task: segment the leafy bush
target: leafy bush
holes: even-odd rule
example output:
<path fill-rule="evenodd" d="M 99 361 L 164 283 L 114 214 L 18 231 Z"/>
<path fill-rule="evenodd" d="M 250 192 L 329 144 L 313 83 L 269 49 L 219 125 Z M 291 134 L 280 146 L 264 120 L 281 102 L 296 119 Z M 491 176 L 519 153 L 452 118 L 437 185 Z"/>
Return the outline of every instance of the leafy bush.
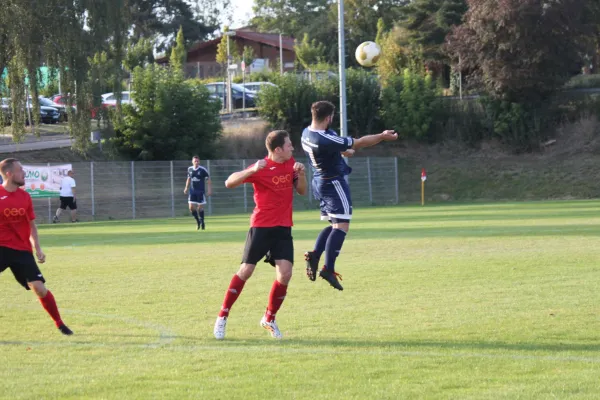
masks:
<path fill-rule="evenodd" d="M 406 69 L 402 76 L 391 77 L 382 93 L 382 118 L 385 126 L 395 130 L 405 137 L 410 138 L 433 140 L 433 123 L 436 117 L 440 112 L 441 101 L 438 95 L 438 90 L 430 75 L 423 76 Z"/>
<path fill-rule="evenodd" d="M 489 98 L 482 98 L 481 101 L 485 108 L 485 116 L 488 126 L 492 127 L 493 134 L 503 142 L 518 151 L 530 151 L 538 148 L 544 134 L 555 120 L 548 104 L 519 103 L 497 100 Z"/>
<path fill-rule="evenodd" d="M 360 136 L 373 133 L 381 128 L 380 112 L 381 106 L 381 88 L 376 76 L 363 69 L 349 69 L 347 73 L 347 101 L 348 127 L 349 131 L 352 136 Z"/>
<path fill-rule="evenodd" d="M 491 129 L 485 125 L 485 108 L 478 99 L 461 100 L 449 98 L 444 98 L 441 103 L 440 110 L 433 124 L 433 139 L 437 142 L 441 142 L 449 140 L 457 141 L 472 146 L 477 144 L 483 139 L 491 137 Z"/>
<path fill-rule="evenodd" d="M 311 115 L 310 110 L 311 104 L 319 99 L 318 93 L 316 87 L 309 82 L 300 78 L 295 75 L 283 75 L 274 79 L 275 87 L 269 86 L 262 88 L 258 95 L 259 115 L 273 126 L 277 128 L 287 129 L 291 134 L 293 142 L 297 144 L 301 135 L 302 130 L 311 123 Z"/>
<path fill-rule="evenodd" d="M 291 130 L 292 136 L 297 139 L 304 128 L 311 124 L 310 106 L 313 102 L 321 100 L 331 101 L 337 107 L 339 103 L 339 81 L 335 78 L 320 79 L 312 82 L 294 75 L 277 76 L 273 81 L 278 87 L 264 87 L 259 94 L 258 106 L 260 115 L 272 125 Z M 379 84 L 375 76 L 364 70 L 348 69 L 347 74 L 347 114 L 349 135 L 359 136 L 372 132 L 380 127 L 379 110 L 381 106 Z M 339 118 L 335 118 L 331 128 L 339 131 Z"/>
<path fill-rule="evenodd" d="M 134 70 L 133 91 L 133 98 L 135 105 L 123 105 L 123 118 L 114 118 L 116 137 L 112 140 L 116 150 L 127 155 L 133 159 L 153 160 L 186 159 L 197 153 L 201 158 L 214 158 L 214 145 L 222 129 L 219 116 L 220 104 L 211 100 L 207 89 L 202 85 L 185 81 L 181 72 L 154 65 L 144 68 L 138 67 Z"/>

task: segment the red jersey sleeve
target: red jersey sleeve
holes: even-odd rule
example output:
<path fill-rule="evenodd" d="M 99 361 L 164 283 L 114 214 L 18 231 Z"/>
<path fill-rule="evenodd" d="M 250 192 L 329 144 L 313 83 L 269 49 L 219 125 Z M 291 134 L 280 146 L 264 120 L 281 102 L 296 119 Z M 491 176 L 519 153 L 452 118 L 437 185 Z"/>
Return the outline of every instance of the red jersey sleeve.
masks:
<path fill-rule="evenodd" d="M 256 181 L 256 177 L 257 173 L 255 173 L 251 175 L 244 180 L 243 183 L 255 183 Z M 243 171 L 247 171 L 253 168 L 255 168 L 254 167 L 256 163 L 254 163 L 252 164 Z"/>

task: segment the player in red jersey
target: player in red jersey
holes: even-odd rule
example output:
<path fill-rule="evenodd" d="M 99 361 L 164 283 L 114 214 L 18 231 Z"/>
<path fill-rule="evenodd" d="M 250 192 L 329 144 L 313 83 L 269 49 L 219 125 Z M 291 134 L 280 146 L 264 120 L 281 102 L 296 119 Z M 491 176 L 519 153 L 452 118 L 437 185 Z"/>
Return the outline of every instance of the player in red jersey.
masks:
<path fill-rule="evenodd" d="M 3 183 L 0 187 L 0 273 L 6 269 L 10 268 L 16 280 L 27 290 L 33 290 L 38 297 L 43 307 L 53 319 L 60 332 L 66 335 L 73 335 L 72 331 L 63 323 L 53 295 L 44 285 L 45 280 L 34 259 L 32 245 L 35 249 L 36 255 L 39 263 L 45 263 L 45 255 L 40 246 L 31 196 L 21 188 L 25 183 L 25 173 L 19 161 L 13 158 L 9 158 L 0 162 L 0 173 L 3 179 Z"/>
<path fill-rule="evenodd" d="M 266 139 L 268 156 L 258 161 L 246 169 L 232 174 L 225 182 L 226 188 L 234 188 L 246 183 L 253 183 L 254 199 L 256 206 L 251 217 L 250 229 L 248 233 L 241 265 L 238 271 L 233 277 L 226 292 L 222 306 L 214 327 L 214 335 L 216 339 L 223 339 L 230 310 L 240 294 L 247 280 L 252 276 L 257 262 L 269 253 L 276 265 L 276 278 L 270 292 L 267 309 L 260 322 L 261 326 L 270 332 L 272 337 L 280 339 L 282 335 L 275 321 L 275 316 L 285 298 L 288 285 L 292 275 L 293 259 L 293 241 L 291 233 L 294 187 L 298 194 L 305 195 L 307 188 L 304 164 L 295 162 L 292 156 L 293 148 L 289 134 L 284 130 L 270 132 Z"/>

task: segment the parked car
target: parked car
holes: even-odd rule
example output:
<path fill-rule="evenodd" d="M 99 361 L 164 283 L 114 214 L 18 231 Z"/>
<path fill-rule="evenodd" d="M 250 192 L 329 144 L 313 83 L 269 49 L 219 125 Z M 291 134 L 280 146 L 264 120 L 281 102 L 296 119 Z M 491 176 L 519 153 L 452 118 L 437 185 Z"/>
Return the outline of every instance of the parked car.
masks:
<path fill-rule="evenodd" d="M 40 105 L 40 121 L 44 123 L 53 124 L 58 122 L 60 118 L 60 114 L 57 108 Z M 6 98 L 2 98 L 2 110 L 4 114 L 8 116 L 8 120 L 10 123 L 11 116 L 11 112 L 10 99 Z M 32 108 L 32 104 L 28 100 L 27 105 L 31 113 Z M 29 124 L 29 114 L 26 117 L 26 123 Z"/>
<path fill-rule="evenodd" d="M 102 95 L 102 106 L 106 108 L 112 107 L 116 107 L 117 101 L 116 94 L 111 92 L 112 93 L 106 93 Z M 130 95 L 130 92 L 126 91 L 121 93 L 121 104 L 132 104 L 134 103 Z"/>
<path fill-rule="evenodd" d="M 46 123 L 50 123 L 63 122 L 66 120 L 66 107 L 58 104 L 44 97 L 40 96 L 38 99 L 40 107 L 41 117 L 42 122 Z M 55 121 L 53 110 L 58 111 L 59 119 Z M 32 106 L 31 100 L 32 101 L 31 97 L 29 97 L 28 102 L 28 107 L 31 108 Z"/>
<path fill-rule="evenodd" d="M 245 104 L 246 108 L 251 108 L 256 106 L 256 92 L 246 89 L 242 85 L 236 84 L 231 84 L 232 92 L 232 98 L 233 108 L 243 108 L 244 98 L 245 96 Z M 227 99 L 225 94 L 226 90 L 226 84 L 223 82 L 215 82 L 211 83 L 205 84 L 211 94 L 211 98 L 216 98 L 220 99 L 224 107 L 227 107 Z"/>
<path fill-rule="evenodd" d="M 55 124 L 59 122 L 60 117 L 60 113 L 56 108 L 45 106 L 40 105 L 40 119 L 43 123 L 50 124 Z M 30 103 L 28 106 L 31 111 L 32 106 Z"/>
<path fill-rule="evenodd" d="M 57 94 L 50 97 L 51 102 L 52 101 L 58 104 L 66 107 L 66 104 L 67 106 L 70 95 L 71 94 Z M 96 107 L 92 107 L 91 112 L 91 117 L 93 120 L 96 116 L 96 115 L 98 108 Z M 73 108 L 73 112 L 77 112 L 77 107 L 75 104 L 75 99 L 72 99 L 73 103 L 72 108 Z"/>
<path fill-rule="evenodd" d="M 247 82 L 242 84 L 242 86 L 249 90 L 253 91 L 258 93 L 262 87 L 269 86 L 275 87 L 278 86 L 270 82 Z"/>
<path fill-rule="evenodd" d="M 52 107 L 53 108 L 57 109 L 59 112 L 59 122 L 64 122 L 68 120 L 68 117 L 67 106 L 59 103 L 57 103 L 50 99 L 40 96 L 39 98 L 39 102 L 40 106 Z"/>

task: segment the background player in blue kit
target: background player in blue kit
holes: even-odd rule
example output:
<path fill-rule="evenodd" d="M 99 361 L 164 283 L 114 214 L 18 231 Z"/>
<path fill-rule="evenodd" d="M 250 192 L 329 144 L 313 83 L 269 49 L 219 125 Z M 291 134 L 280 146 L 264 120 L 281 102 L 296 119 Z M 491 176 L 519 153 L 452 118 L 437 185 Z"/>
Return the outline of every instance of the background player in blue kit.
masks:
<path fill-rule="evenodd" d="M 197 230 L 201 229 L 204 230 L 205 228 L 204 205 L 206 204 L 206 196 L 212 196 L 212 185 L 208 170 L 200 165 L 200 160 L 198 156 L 194 156 L 192 159 L 193 166 L 188 168 L 186 184 L 184 191 L 185 195 L 189 193 L 188 199 L 189 209 L 197 224 Z"/>
<path fill-rule="evenodd" d="M 344 290 L 338 280 L 339 274 L 335 272 L 335 261 L 340 252 L 347 233 L 352 215 L 352 204 L 349 186 L 345 178 L 352 171 L 341 155 L 352 156 L 357 149 L 373 146 L 383 141 L 397 140 L 398 136 L 393 130 L 387 130 L 379 134 L 365 136 L 355 139 L 348 137 L 341 137 L 329 127 L 334 119 L 335 107 L 330 101 L 319 101 L 311 105 L 312 124 L 302 132 L 302 145 L 313 171 L 312 187 L 315 198 L 320 201 L 321 219 L 329 221 L 330 225 L 321 231 L 316 241 L 314 250 L 305 253 L 305 259 L 307 263 L 307 275 L 313 282 L 316 278 L 316 273 L 322 253 L 325 252 L 325 264 L 319 275 L 330 283 L 335 289 Z"/>

